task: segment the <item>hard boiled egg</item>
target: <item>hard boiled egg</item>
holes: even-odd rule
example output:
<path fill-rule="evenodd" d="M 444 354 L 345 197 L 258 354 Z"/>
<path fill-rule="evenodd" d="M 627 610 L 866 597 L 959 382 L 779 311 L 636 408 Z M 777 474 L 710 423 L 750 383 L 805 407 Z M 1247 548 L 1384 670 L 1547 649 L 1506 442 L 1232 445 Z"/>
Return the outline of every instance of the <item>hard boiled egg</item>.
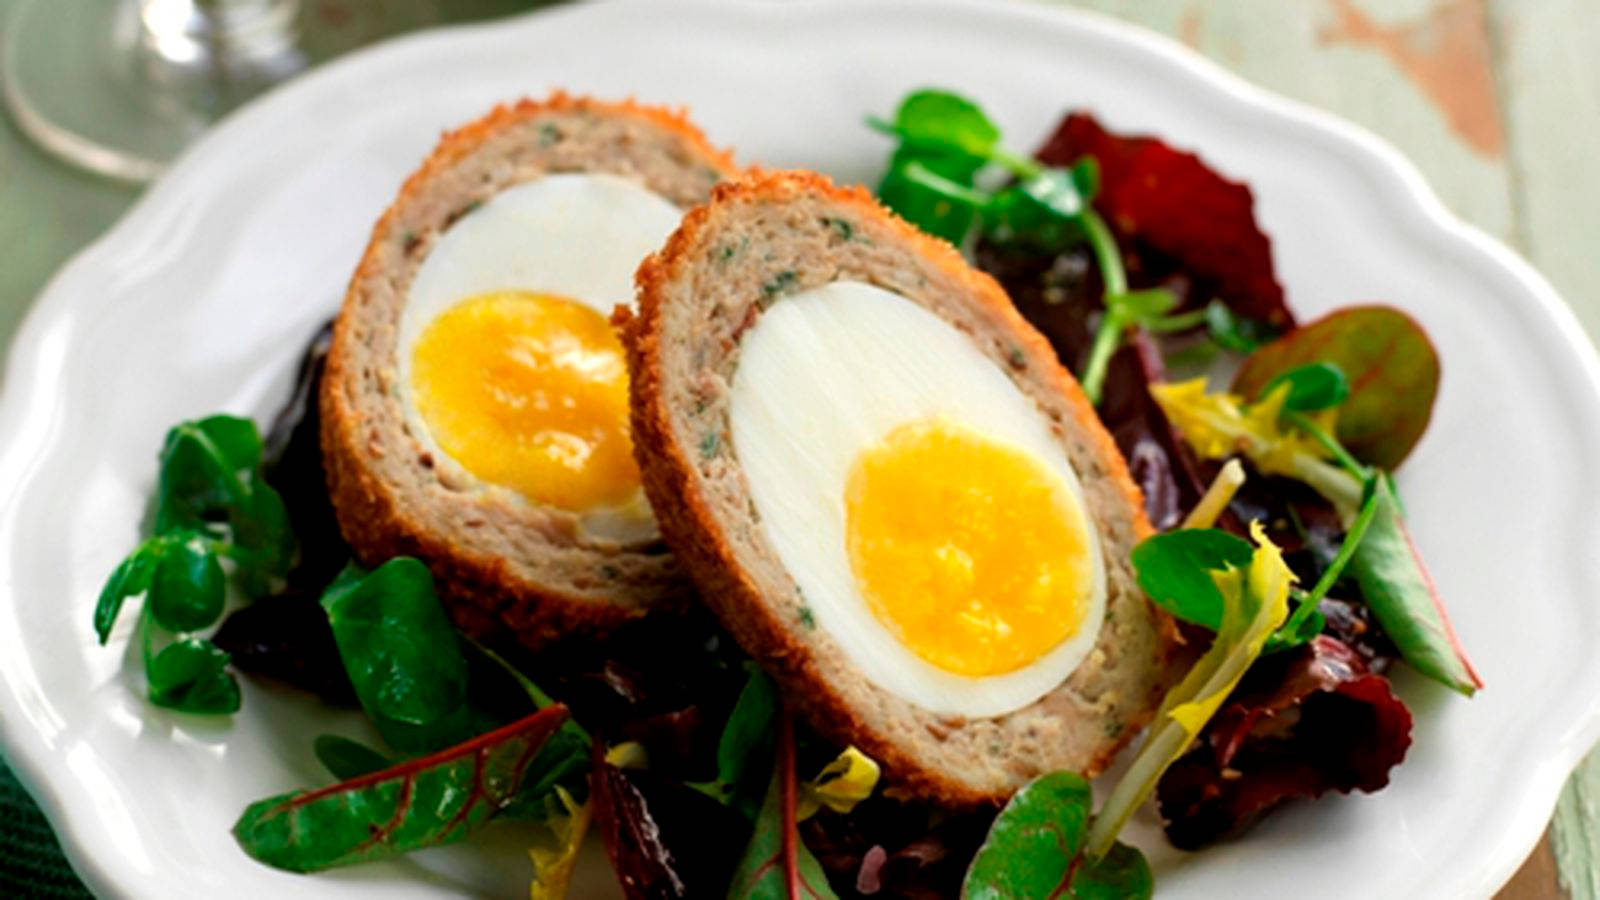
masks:
<path fill-rule="evenodd" d="M 682 213 L 672 203 L 637 183 L 613 174 L 552 174 L 509 188 L 464 215 L 439 237 L 417 270 L 400 321 L 397 349 L 400 397 L 409 429 L 458 487 L 503 493 L 524 502 L 571 511 L 588 535 L 628 544 L 654 539 L 658 533 L 634 463 L 628 429 L 627 372 L 620 345 L 607 319 L 614 306 L 632 301 L 632 275 L 642 257 L 658 247 L 677 225 Z"/>
<path fill-rule="evenodd" d="M 836 281 L 786 298 L 766 311 L 743 337 L 729 403 L 730 435 L 764 533 L 800 588 L 817 626 L 827 631 L 849 659 L 878 687 L 937 714 L 990 718 L 1024 707 L 1057 687 L 1088 657 L 1099 635 L 1106 607 L 1106 575 L 1098 540 L 1076 474 L 1044 414 L 970 338 L 927 309 L 891 291 L 857 281 Z"/>

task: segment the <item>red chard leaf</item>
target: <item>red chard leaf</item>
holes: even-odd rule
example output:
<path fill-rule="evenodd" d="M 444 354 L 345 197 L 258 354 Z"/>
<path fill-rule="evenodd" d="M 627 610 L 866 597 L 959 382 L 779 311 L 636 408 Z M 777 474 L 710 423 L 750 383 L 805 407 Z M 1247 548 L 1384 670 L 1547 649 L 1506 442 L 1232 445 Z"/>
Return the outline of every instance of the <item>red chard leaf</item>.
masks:
<path fill-rule="evenodd" d="M 1252 193 L 1247 185 L 1224 178 L 1193 153 L 1180 151 L 1155 138 L 1118 136 L 1105 130 L 1089 113 L 1072 113 L 1035 156 L 1050 165 L 1069 165 L 1083 156 L 1094 157 L 1100 168 L 1100 190 L 1094 202 L 1121 240 L 1148 247 L 1177 259 L 1188 272 L 1213 283 L 1219 296 L 1233 311 L 1282 331 L 1294 323 L 1284 301 L 1284 292 L 1274 273 L 1269 241 L 1254 218 Z"/>
<path fill-rule="evenodd" d="M 772 779 L 749 843 L 734 873 L 728 896 L 758 900 L 798 900 L 802 898 L 836 898 L 819 863 L 801 840 L 796 826 L 797 788 L 795 769 L 795 744 L 792 714 L 785 710 L 780 712 L 776 762 Z"/>
<path fill-rule="evenodd" d="M 1358 459 L 1391 471 L 1405 459 L 1428 426 L 1440 376 L 1439 359 L 1427 335 L 1413 319 L 1393 307 L 1370 305 L 1341 309 L 1310 323 L 1253 352 L 1234 378 L 1233 392 L 1255 399 L 1275 377 L 1299 367 L 1317 362 L 1337 364 L 1349 381 L 1350 395 L 1339 406 L 1336 436 Z"/>
<path fill-rule="evenodd" d="M 456 842 L 475 832 L 516 798 L 526 771 L 552 733 L 567 719 L 567 708 L 558 704 L 457 746 L 374 773 L 320 789 L 290 793 L 259 801 L 246 809 L 232 830 L 239 844 L 253 858 L 278 868 L 303 873 L 396 856 L 419 848 Z"/>
<path fill-rule="evenodd" d="M 1375 791 L 1387 785 L 1390 769 L 1402 761 L 1410 744 L 1412 717 L 1383 676 L 1371 673 L 1355 650 L 1324 634 L 1300 649 L 1262 659 L 1204 731 L 1196 748 L 1175 762 L 1158 785 L 1157 797 L 1169 840 L 1180 849 L 1194 849 L 1246 829 L 1271 809 L 1292 798 L 1315 798 L 1329 791 Z"/>

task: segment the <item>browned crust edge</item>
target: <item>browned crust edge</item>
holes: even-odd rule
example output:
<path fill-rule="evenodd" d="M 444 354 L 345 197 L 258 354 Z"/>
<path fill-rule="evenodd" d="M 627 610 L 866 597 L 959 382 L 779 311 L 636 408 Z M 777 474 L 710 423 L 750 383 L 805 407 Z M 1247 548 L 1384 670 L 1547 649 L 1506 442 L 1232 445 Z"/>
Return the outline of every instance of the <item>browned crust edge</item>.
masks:
<path fill-rule="evenodd" d="M 815 728 L 838 744 L 854 744 L 882 764 L 897 794 L 928 799 L 942 806 L 964 808 L 1001 805 L 1008 798 L 981 791 L 922 767 L 892 743 L 858 722 L 856 715 L 792 635 L 793 626 L 765 602 L 755 582 L 744 572 L 695 483 L 692 456 L 674 437 L 662 379 L 661 319 L 666 286 L 695 262 L 692 252 L 716 205 L 812 192 L 866 215 L 886 220 L 891 231 L 948 274 L 1011 328 L 1031 366 L 1039 365 L 1067 401 L 1069 411 L 1106 463 L 1106 473 L 1129 508 L 1138 540 L 1155 533 L 1144 512 L 1143 498 L 1122 457 L 1082 389 L 1061 364 L 1049 341 L 1026 321 L 994 278 L 970 266 L 952 244 L 920 231 L 883 206 L 862 186 L 840 187 L 821 174 L 805 171 L 768 171 L 752 168 L 744 178 L 715 186 L 710 201 L 690 211 L 662 249 L 644 260 L 636 274 L 637 314 L 620 308 L 612 315 L 629 358 L 633 444 L 647 494 L 671 548 L 691 574 L 704 599 L 741 645 L 784 685 L 806 684 L 808 691 L 786 691 L 787 698 Z M 1150 701 L 1083 774 L 1090 778 L 1102 771 L 1154 716 L 1155 703 Z M 1158 611 L 1170 663 L 1178 657 L 1179 637 L 1174 620 Z"/>
<path fill-rule="evenodd" d="M 321 419 L 320 440 L 327 483 L 342 534 L 362 563 L 371 566 L 404 554 L 426 560 L 451 602 L 447 605 L 458 626 L 471 635 L 485 636 L 505 628 L 500 613 L 510 592 L 537 614 L 513 628 L 519 641 L 532 649 L 569 637 L 599 638 L 643 617 L 645 611 L 582 597 L 516 577 L 505 559 L 464 552 L 448 539 L 401 513 L 394 492 L 363 463 L 372 453 L 367 436 L 360 433 L 354 404 L 338 386 L 348 381 L 352 323 L 344 311 L 353 307 L 358 285 L 382 269 L 380 246 L 403 208 L 429 181 L 481 147 L 486 140 L 504 128 L 543 114 L 586 111 L 640 118 L 683 139 L 708 164 L 729 178 L 741 172 L 729 150 L 714 147 L 687 117 L 687 110 L 643 105 L 632 100 L 606 101 L 556 91 L 543 101 L 524 98 L 514 103 L 498 105 L 483 117 L 444 133 L 433 151 L 405 181 L 395 199 L 374 224 L 367 247 L 352 276 L 336 325 L 319 396 Z M 694 597 L 688 587 L 667 605 L 667 610 L 685 608 Z"/>

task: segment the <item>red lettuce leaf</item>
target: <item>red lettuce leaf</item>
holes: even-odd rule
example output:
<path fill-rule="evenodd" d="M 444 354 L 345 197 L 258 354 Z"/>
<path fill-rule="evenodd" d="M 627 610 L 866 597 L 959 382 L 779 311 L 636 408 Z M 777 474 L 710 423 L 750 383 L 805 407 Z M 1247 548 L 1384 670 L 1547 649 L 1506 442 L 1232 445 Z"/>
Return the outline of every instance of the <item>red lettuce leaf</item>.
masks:
<path fill-rule="evenodd" d="M 1188 273 L 1212 284 L 1218 296 L 1236 312 L 1280 330 L 1293 326 L 1293 317 L 1284 303 L 1284 290 L 1275 277 L 1269 240 L 1255 221 L 1250 187 L 1219 175 L 1195 154 L 1176 150 L 1160 140 L 1148 137 L 1124 137 L 1107 132 L 1090 114 L 1074 112 L 1067 117 L 1035 156 L 1050 165 L 1068 165 L 1085 155 L 1095 158 L 1100 168 L 1100 190 L 1093 203 L 1123 242 L 1141 245 L 1177 259 Z"/>
<path fill-rule="evenodd" d="M 625 895 L 630 899 L 721 896 L 726 889 L 735 859 L 733 853 L 749 826 L 741 815 L 666 775 L 644 770 L 624 770 L 608 763 L 596 741 L 591 770 L 591 795 L 595 826 L 604 843 Z"/>
<path fill-rule="evenodd" d="M 1296 651 L 1266 658 L 1254 667 L 1234 695 L 1203 732 L 1198 746 L 1169 768 L 1158 786 L 1157 797 L 1169 840 L 1180 849 L 1193 849 L 1244 830 L 1277 805 L 1294 798 L 1313 798 L 1329 791 L 1375 791 L 1387 785 L 1390 769 L 1402 761 L 1409 746 L 1412 717 L 1383 676 L 1368 671 L 1359 654 L 1338 640 L 1324 634 Z"/>

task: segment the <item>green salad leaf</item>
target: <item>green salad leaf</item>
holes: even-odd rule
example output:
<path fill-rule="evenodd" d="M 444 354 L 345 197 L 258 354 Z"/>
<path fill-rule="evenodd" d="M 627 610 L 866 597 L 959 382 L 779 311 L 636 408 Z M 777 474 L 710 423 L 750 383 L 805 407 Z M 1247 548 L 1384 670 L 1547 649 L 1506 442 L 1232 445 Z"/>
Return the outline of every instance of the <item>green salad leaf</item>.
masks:
<path fill-rule="evenodd" d="M 1348 565 L 1375 617 L 1407 663 L 1425 675 L 1469 697 L 1484 684 L 1467 657 L 1443 609 L 1442 602 L 1408 532 L 1390 478 L 1377 478 L 1373 487 L 1374 509 L 1371 523 Z"/>
<path fill-rule="evenodd" d="M 1089 783 L 1077 773 L 1061 771 L 1039 776 L 1015 794 L 999 814 L 973 860 L 962 885 L 963 900 L 1007 900 L 1024 897 L 1101 898 L 1149 898 L 1153 892 L 1153 874 L 1140 851 L 1118 842 L 1100 859 L 1083 856 L 1092 803 Z"/>
<path fill-rule="evenodd" d="M 754 819 L 762 799 L 765 782 L 752 777 L 766 770 L 772 757 L 775 735 L 774 727 L 779 715 L 781 700 L 776 684 L 757 666 L 748 663 L 748 676 L 725 725 L 718 744 L 716 780 L 709 782 L 690 782 L 689 786 L 723 803 L 733 805 Z"/>
<path fill-rule="evenodd" d="M 453 626 L 435 592 L 430 571 L 418 559 L 400 556 L 367 573 L 351 563 L 321 596 L 339 652 L 363 708 L 390 746 L 403 752 L 426 751 L 449 745 L 466 736 L 460 732 L 466 724 L 467 663 Z"/>
<path fill-rule="evenodd" d="M 1001 148 L 999 128 L 971 101 L 946 91 L 922 90 L 906 96 L 892 122 L 869 118 L 870 125 L 900 140 L 877 192 L 881 200 L 903 218 L 927 232 L 961 246 L 979 222 L 989 239 L 1053 254 L 1086 241 L 1092 250 L 1104 284 L 1106 308 L 1080 380 L 1091 402 L 1098 404 L 1109 362 L 1128 328 L 1139 326 L 1165 331 L 1197 327 L 1208 322 L 1205 310 L 1167 317 L 1178 301 L 1168 290 L 1129 292 L 1121 254 L 1111 231 L 1091 203 L 1099 187 L 1098 165 L 1089 157 L 1069 167 L 1049 167 Z M 994 191 L 977 186 L 984 171 L 991 168 L 1011 176 L 1013 182 Z"/>
<path fill-rule="evenodd" d="M 221 617 L 225 598 L 224 572 L 217 556 L 197 540 L 176 541 L 166 546 L 154 568 L 147 601 L 153 620 L 167 630 L 177 633 L 196 631 L 212 624 Z"/>
<path fill-rule="evenodd" d="M 796 898 L 836 898 L 819 863 L 802 841 L 796 827 L 799 791 L 796 781 L 793 723 L 787 712 L 780 712 L 775 762 L 764 800 L 756 817 L 753 833 L 734 873 L 727 895 L 731 900 L 789 900 Z"/>
<path fill-rule="evenodd" d="M 1328 362 L 1313 362 L 1282 372 L 1267 383 L 1261 392 L 1262 396 L 1268 395 L 1281 386 L 1287 385 L 1288 392 L 1283 402 L 1284 410 L 1299 412 L 1313 412 L 1331 408 L 1344 402 L 1350 392 L 1350 384 L 1343 371 L 1338 365 Z"/>
<path fill-rule="evenodd" d="M 1241 367 L 1233 382 L 1233 391 L 1249 398 L 1264 396 L 1271 384 L 1285 373 L 1309 364 L 1328 363 L 1340 368 L 1351 386 L 1348 398 L 1341 404 L 1335 436 L 1357 459 L 1391 471 L 1402 463 L 1427 427 L 1438 388 L 1441 367 L 1436 353 L 1424 330 L 1405 313 L 1388 306 L 1361 306 L 1341 309 L 1305 325 L 1254 352 Z"/>
<path fill-rule="evenodd" d="M 1180 620 L 1216 631 L 1221 627 L 1226 599 L 1210 573 L 1231 568 L 1245 568 L 1255 551 L 1248 541 L 1218 528 L 1178 530 L 1152 536 L 1137 544 L 1130 556 L 1140 587 L 1150 600 Z"/>
<path fill-rule="evenodd" d="M 204 714 L 228 714 L 238 710 L 242 698 L 236 678 L 226 669 L 229 655 L 206 639 L 189 637 L 178 640 L 153 655 L 147 653 L 146 670 L 150 701 L 156 705 L 185 712 Z"/>
<path fill-rule="evenodd" d="M 287 793 L 262 800 L 248 806 L 232 830 L 242 850 L 259 861 L 289 871 L 306 872 L 391 857 L 425 847 L 443 845 L 464 839 L 506 809 L 522 790 L 531 761 L 567 717 L 566 707 L 554 705 L 506 726 L 440 752 L 320 789 Z"/>
<path fill-rule="evenodd" d="M 150 700 L 158 705 L 192 713 L 224 714 L 239 707 L 239 686 L 227 669 L 228 655 L 195 633 L 214 625 L 221 617 L 226 601 L 227 561 L 239 586 L 249 595 L 265 594 L 286 574 L 294 559 L 297 545 L 280 495 L 261 478 L 262 441 L 253 421 L 225 415 L 216 415 L 175 425 L 164 439 L 155 503 L 154 532 L 114 569 L 97 599 L 93 623 L 99 643 L 105 643 L 128 598 L 146 596 L 140 626 Z"/>

